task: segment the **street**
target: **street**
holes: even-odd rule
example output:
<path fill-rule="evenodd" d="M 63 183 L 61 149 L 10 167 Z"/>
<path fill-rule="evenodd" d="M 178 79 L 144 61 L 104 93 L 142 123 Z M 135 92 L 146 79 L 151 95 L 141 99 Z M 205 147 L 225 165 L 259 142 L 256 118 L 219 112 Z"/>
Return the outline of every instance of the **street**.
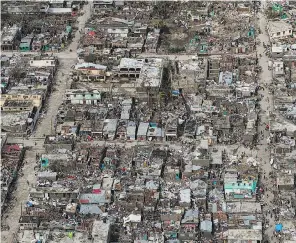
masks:
<path fill-rule="evenodd" d="M 261 112 L 261 122 L 258 128 L 259 138 L 260 136 L 259 143 L 257 152 L 257 156 L 261 164 L 262 171 L 261 180 L 265 187 L 264 201 L 267 205 L 263 207 L 263 212 L 268 222 L 269 227 L 265 231 L 265 237 L 271 242 L 275 242 L 268 238 L 268 236 L 272 236 L 275 225 L 274 218 L 269 216 L 271 215 L 266 213 L 267 211 L 272 209 L 273 191 L 273 182 L 269 175 L 272 170 L 270 163 L 270 145 L 267 144 L 267 139 L 269 135 L 269 131 L 266 128 L 266 124 L 269 124 L 269 112 L 272 111 L 273 106 L 272 102 L 273 98 L 271 93 L 270 95 L 268 88 L 271 84 L 272 80 L 272 72 L 268 68 L 268 64 L 269 58 L 265 55 L 264 51 L 263 42 L 268 44 L 269 40 L 268 34 L 265 29 L 266 25 L 266 19 L 263 14 L 259 13 L 260 28 L 262 32 L 259 36 L 261 43 L 257 48 L 258 54 L 259 56 L 261 53 L 261 58 L 259 58 L 259 64 L 262 68 L 261 77 L 260 75 L 259 85 L 265 89 L 259 91 L 259 95 L 264 95 L 260 102 Z"/>
<path fill-rule="evenodd" d="M 85 24 L 91 13 L 91 4 L 89 4 L 84 6 L 84 14 L 78 18 L 78 30 L 72 42 L 66 51 L 58 53 L 58 56 L 60 64 L 55 79 L 56 81 L 55 88 L 47 102 L 48 109 L 46 114 L 39 125 L 37 125 L 36 130 L 33 136 L 27 139 L 23 139 L 19 140 L 20 143 L 24 143 L 26 147 L 30 145 L 34 147 L 26 152 L 22 172 L 23 176 L 19 177 L 16 182 L 16 189 L 13 193 L 15 198 L 16 198 L 14 202 L 9 202 L 9 207 L 3 215 L 2 225 L 8 225 L 10 229 L 8 230 L 2 230 L 1 235 L 1 242 L 6 243 L 11 243 L 13 239 L 13 234 L 17 233 L 19 225 L 18 221 L 21 215 L 21 208 L 24 207 L 25 203 L 28 199 L 29 191 L 29 187 L 28 182 L 30 185 L 36 183 L 36 179 L 34 167 L 37 165 L 36 160 L 36 154 L 44 152 L 43 146 L 44 140 L 40 139 L 45 135 L 50 135 L 54 128 L 54 118 L 56 117 L 59 106 L 62 104 L 64 94 L 66 89 L 70 87 L 70 80 L 68 75 L 71 71 L 71 67 L 77 63 L 77 53 L 76 53 L 81 35 L 79 31 Z M 71 48 L 72 52 L 69 51 Z"/>

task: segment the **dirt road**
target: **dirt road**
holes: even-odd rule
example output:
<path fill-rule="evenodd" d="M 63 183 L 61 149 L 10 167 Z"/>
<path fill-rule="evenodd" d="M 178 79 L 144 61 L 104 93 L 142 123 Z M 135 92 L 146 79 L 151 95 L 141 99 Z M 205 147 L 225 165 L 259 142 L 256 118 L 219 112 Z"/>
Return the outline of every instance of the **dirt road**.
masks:
<path fill-rule="evenodd" d="M 263 96 L 260 103 L 261 110 L 262 110 L 260 115 L 261 119 L 261 124 L 258 128 L 259 134 L 262 133 L 259 143 L 260 143 L 258 153 L 258 157 L 261 162 L 262 174 L 262 181 L 265 186 L 265 196 L 264 200 L 267 205 L 263 209 L 265 216 L 267 211 L 273 207 L 271 202 L 273 199 L 273 181 L 270 179 L 269 174 L 272 170 L 272 166 L 270 164 L 270 145 L 267 144 L 267 139 L 269 135 L 269 131 L 266 131 L 266 124 L 269 124 L 269 112 L 273 110 L 273 103 L 272 105 L 273 98 L 268 89 L 271 84 L 272 80 L 272 72 L 268 68 L 268 64 L 269 58 L 265 55 L 264 50 L 263 43 L 269 43 L 269 38 L 267 33 L 265 30 L 266 24 L 266 19 L 263 14 L 259 13 L 260 28 L 262 32 L 259 36 L 261 43 L 257 48 L 258 54 L 263 56 L 259 60 L 259 64 L 262 68 L 262 71 L 259 83 L 264 89 L 258 93 Z M 265 231 L 265 239 L 270 239 L 275 225 L 274 220 L 274 216 L 272 219 L 268 213 L 267 215 L 267 219 L 269 222 L 269 227 Z"/>
<path fill-rule="evenodd" d="M 27 140 L 21 140 L 28 146 L 35 146 L 30 150 L 26 151 L 25 158 L 26 163 L 24 165 L 22 170 L 23 176 L 19 177 L 16 183 L 16 189 L 13 195 L 15 198 L 14 202 L 10 202 L 10 207 L 3 215 L 2 225 L 8 225 L 11 230 L 3 231 L 1 233 L 1 242 L 6 243 L 11 243 L 13 239 L 13 234 L 17 232 L 19 219 L 21 215 L 21 207 L 25 205 L 29 195 L 29 186 L 36 184 L 36 179 L 34 167 L 37 165 L 36 160 L 36 153 L 40 153 L 44 152 L 43 147 L 44 142 L 41 138 L 45 135 L 51 134 L 54 130 L 54 118 L 55 118 L 59 107 L 62 103 L 64 93 L 66 89 L 70 87 L 69 76 L 72 66 L 76 64 L 77 60 L 77 56 L 76 52 L 81 35 L 78 30 L 73 40 L 73 41 L 65 52 L 60 52 L 58 56 L 60 64 L 56 77 L 55 90 L 51 95 L 47 103 L 48 110 L 45 116 L 41 122 L 37 127 L 37 129 L 32 137 Z M 78 24 L 79 29 L 82 29 L 90 16 L 91 4 L 89 4 L 84 6 L 84 14 L 78 18 L 79 23 Z M 68 51 L 72 48 L 72 52 Z"/>
<path fill-rule="evenodd" d="M 61 106 L 66 89 L 69 89 L 71 84 L 69 75 L 71 71 L 71 67 L 77 63 L 77 50 L 79 42 L 81 35 L 80 31 L 77 31 L 73 41 L 65 52 L 59 53 L 59 60 L 60 64 L 55 80 L 56 80 L 55 91 L 51 95 L 48 102 L 48 109 L 46 114 L 41 124 L 38 126 L 34 136 L 38 137 L 42 137 L 44 135 L 49 135 L 54 132 L 55 118 L 57 114 L 58 108 Z M 78 18 L 79 23 L 78 26 L 79 30 L 81 30 L 90 16 L 90 12 L 91 6 L 90 4 L 84 6 L 84 14 Z M 71 48 L 72 52 L 69 51 Z"/>

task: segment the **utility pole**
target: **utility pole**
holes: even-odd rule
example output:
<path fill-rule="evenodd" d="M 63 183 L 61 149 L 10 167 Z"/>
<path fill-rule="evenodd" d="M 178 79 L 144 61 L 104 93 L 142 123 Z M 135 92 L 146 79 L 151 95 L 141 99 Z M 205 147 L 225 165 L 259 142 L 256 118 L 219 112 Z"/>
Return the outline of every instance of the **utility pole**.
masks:
<path fill-rule="evenodd" d="M 147 89 L 148 99 L 148 106 L 150 109 L 150 82 L 149 85 Z"/>
<path fill-rule="evenodd" d="M 51 119 L 51 127 L 50 125 L 51 129 L 51 135 L 53 135 L 52 132 L 53 134 L 52 129 L 53 131 L 52 127 L 53 123 L 52 125 L 52 117 Z"/>
<path fill-rule="evenodd" d="M 194 72 L 194 83 L 195 93 L 197 93 L 197 84 L 196 73 L 196 69 Z"/>

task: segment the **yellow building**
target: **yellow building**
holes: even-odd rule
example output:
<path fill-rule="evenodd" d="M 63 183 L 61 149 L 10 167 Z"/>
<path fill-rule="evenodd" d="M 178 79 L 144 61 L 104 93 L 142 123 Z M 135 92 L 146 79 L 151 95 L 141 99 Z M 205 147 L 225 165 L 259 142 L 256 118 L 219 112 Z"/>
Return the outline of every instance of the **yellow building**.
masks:
<path fill-rule="evenodd" d="M 2 94 L 1 97 L 0 101 L 1 111 L 9 111 L 13 112 L 20 111 L 32 110 L 33 107 L 35 107 L 39 110 L 41 108 L 42 104 L 42 96 L 40 95 L 33 95 L 15 94 Z"/>
<path fill-rule="evenodd" d="M 90 63 L 83 63 L 81 64 L 77 64 L 75 67 L 75 71 L 73 72 L 73 76 L 81 81 L 105 81 L 107 68 L 106 66 Z"/>

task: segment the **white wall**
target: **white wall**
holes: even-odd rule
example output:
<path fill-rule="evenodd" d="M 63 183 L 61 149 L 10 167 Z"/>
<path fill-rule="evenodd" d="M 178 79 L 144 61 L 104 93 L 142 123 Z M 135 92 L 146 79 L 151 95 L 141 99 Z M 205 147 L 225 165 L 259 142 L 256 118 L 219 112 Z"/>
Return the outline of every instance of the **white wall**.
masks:
<path fill-rule="evenodd" d="M 273 65 L 274 67 L 278 67 L 283 68 L 284 64 L 283 66 L 283 62 L 277 62 L 275 61 Z"/>
<path fill-rule="evenodd" d="M 30 62 L 30 66 L 33 67 L 54 67 L 56 66 L 55 61 L 56 60 L 49 59 L 47 60 L 31 60 Z"/>
<path fill-rule="evenodd" d="M 270 38 L 278 38 L 287 37 L 291 35 L 292 33 L 292 29 L 288 29 L 290 30 L 284 30 L 280 32 L 279 31 L 280 35 L 277 34 L 279 33 L 271 32 L 270 36 L 272 37 Z"/>

